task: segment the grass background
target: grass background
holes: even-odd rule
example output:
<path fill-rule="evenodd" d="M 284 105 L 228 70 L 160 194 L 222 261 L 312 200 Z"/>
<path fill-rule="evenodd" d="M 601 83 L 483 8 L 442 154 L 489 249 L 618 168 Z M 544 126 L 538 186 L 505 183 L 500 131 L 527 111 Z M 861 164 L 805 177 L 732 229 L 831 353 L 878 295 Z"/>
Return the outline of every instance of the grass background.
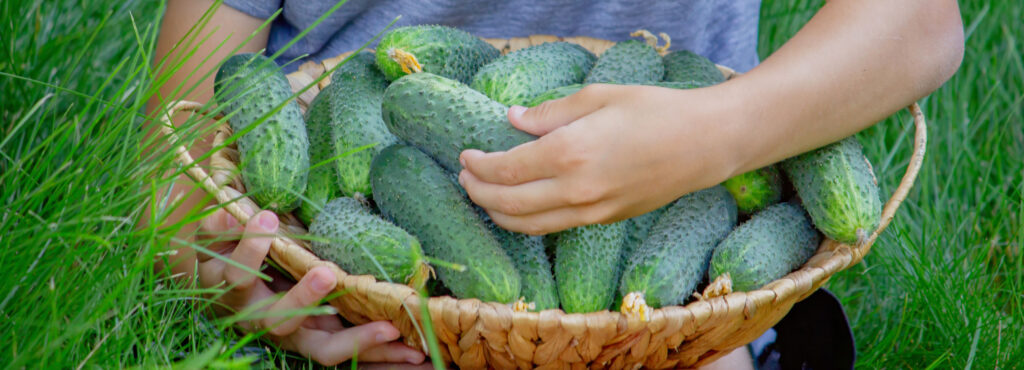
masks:
<path fill-rule="evenodd" d="M 165 183 L 157 175 L 171 167 L 168 155 L 143 158 L 139 143 L 146 102 L 156 89 L 148 68 L 161 5 L 150 1 L 9 0 L 0 3 L 0 261 L 0 365 L 7 367 L 111 368 L 116 367 L 243 367 L 251 364 L 261 367 L 309 364 L 222 328 L 225 323 L 209 321 L 200 311 L 209 304 L 198 293 L 153 271 L 153 261 L 177 226 L 135 228 L 142 204 L 166 202 L 147 190 Z M 921 102 L 930 128 L 927 160 L 914 189 L 893 223 L 862 263 L 834 277 L 827 286 L 842 299 L 851 319 L 858 347 L 858 368 L 1012 368 L 1024 362 L 1024 344 L 1019 330 L 1024 326 L 1024 262 L 1022 247 L 1024 129 L 1024 63 L 1021 56 L 1024 3 L 971 1 L 960 4 L 967 36 L 966 55 L 960 71 L 943 87 Z M 912 134 L 909 115 L 900 113 L 860 134 L 886 194 L 897 184 L 907 161 Z M 818 0 L 765 1 L 762 10 L 760 50 L 763 57 L 786 41 L 822 4 Z"/>

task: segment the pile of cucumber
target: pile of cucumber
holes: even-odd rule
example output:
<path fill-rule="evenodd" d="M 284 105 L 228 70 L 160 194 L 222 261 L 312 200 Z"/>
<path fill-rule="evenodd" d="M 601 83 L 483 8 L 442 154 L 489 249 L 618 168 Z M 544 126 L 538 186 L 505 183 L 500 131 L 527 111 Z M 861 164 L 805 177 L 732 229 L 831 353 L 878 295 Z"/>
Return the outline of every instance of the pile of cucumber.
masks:
<path fill-rule="evenodd" d="M 849 244 L 864 243 L 880 222 L 881 204 L 873 172 L 854 137 L 739 176 L 717 186 L 690 193 L 650 213 L 609 225 L 587 225 L 544 236 L 531 236 L 503 230 L 470 201 L 456 180 L 460 152 L 469 148 L 500 152 L 537 138 L 508 124 L 508 105 L 535 105 L 572 94 L 588 83 L 644 84 L 683 89 L 704 87 L 724 82 L 723 76 L 709 59 L 685 50 L 661 56 L 652 46 L 638 41 L 620 41 L 599 57 L 575 44 L 554 41 L 504 54 L 476 36 L 445 26 L 414 26 L 394 29 L 384 36 L 375 51 L 354 54 L 330 76 L 331 83 L 318 94 L 303 117 L 283 74 L 274 62 L 258 54 L 239 54 L 226 60 L 216 75 L 215 96 L 238 138 L 241 175 L 250 197 L 265 209 L 294 213 L 309 226 L 312 252 L 349 272 L 428 289 L 432 293 L 504 303 L 521 302 L 531 310 L 562 309 L 570 313 L 615 310 L 626 294 L 640 294 L 651 308 L 683 304 L 719 275 L 729 273 L 735 291 L 755 290 L 801 266 L 816 250 L 822 235 Z"/>

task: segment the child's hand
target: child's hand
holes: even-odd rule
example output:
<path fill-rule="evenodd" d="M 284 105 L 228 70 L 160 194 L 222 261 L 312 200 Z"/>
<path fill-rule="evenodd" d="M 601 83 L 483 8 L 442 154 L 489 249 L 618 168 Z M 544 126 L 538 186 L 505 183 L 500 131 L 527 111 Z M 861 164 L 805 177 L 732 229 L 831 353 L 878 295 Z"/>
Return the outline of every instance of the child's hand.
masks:
<path fill-rule="evenodd" d="M 405 362 L 417 364 L 424 360 L 424 354 L 395 341 L 401 335 L 389 322 L 376 322 L 345 329 L 337 315 L 316 316 L 272 317 L 240 323 L 243 330 L 254 331 L 264 328 L 269 329 L 268 337 L 283 348 L 307 356 L 324 365 L 334 365 L 347 360 L 357 353 L 359 361 L 372 362 Z M 322 267 L 312 269 L 294 286 L 282 277 L 276 277 L 268 284 L 249 272 L 202 253 L 198 253 L 198 271 L 200 284 L 204 287 L 226 286 L 231 288 L 218 300 L 226 307 L 221 307 L 221 314 L 230 314 L 254 305 L 262 305 L 264 311 L 290 310 L 313 306 L 333 290 L 337 280 L 329 269 Z M 243 229 L 234 218 L 220 209 L 202 221 L 200 235 L 207 240 L 216 239 L 209 244 L 209 249 L 258 272 L 270 248 L 272 238 L 266 236 L 275 234 L 278 227 L 278 218 L 273 212 L 263 211 L 254 215 Z M 280 291 L 287 291 L 278 300 L 268 304 Z"/>
<path fill-rule="evenodd" d="M 574 95 L 545 103 L 533 108 L 514 107 L 509 110 L 509 119 L 516 128 L 542 137 L 504 152 L 485 153 L 478 150 L 465 150 L 460 158 L 464 169 L 458 179 L 473 201 L 486 209 L 496 223 L 510 230 L 534 234 L 543 234 L 585 224 L 613 222 L 650 211 L 684 194 L 714 185 L 728 178 L 738 168 L 732 160 L 734 143 L 732 126 L 728 119 L 726 101 L 715 99 L 711 89 L 681 90 L 644 86 L 589 85 Z"/>

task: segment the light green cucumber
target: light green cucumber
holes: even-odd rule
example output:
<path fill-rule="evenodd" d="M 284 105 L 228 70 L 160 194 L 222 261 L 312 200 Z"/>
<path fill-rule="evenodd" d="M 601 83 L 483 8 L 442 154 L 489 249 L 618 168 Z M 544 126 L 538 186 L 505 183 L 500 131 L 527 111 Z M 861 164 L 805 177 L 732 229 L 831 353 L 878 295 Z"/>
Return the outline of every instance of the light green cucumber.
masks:
<path fill-rule="evenodd" d="M 750 215 L 780 201 L 782 197 L 783 185 L 782 178 L 776 166 L 772 165 L 738 175 L 726 180 L 722 185 L 730 192 L 736 201 L 740 214 Z"/>
<path fill-rule="evenodd" d="M 621 222 L 606 225 L 596 224 L 572 228 L 558 233 L 555 245 L 556 253 L 554 270 L 559 297 L 563 310 L 568 313 L 581 313 L 594 312 L 608 309 L 615 298 L 617 285 L 621 272 L 620 268 L 621 250 L 625 241 L 625 224 Z"/>
<path fill-rule="evenodd" d="M 495 60 L 481 68 L 474 77 L 471 86 L 492 99 L 507 106 L 527 104 L 538 95 L 554 88 L 567 85 L 580 83 L 592 67 L 596 58 L 593 54 L 578 45 L 565 42 L 550 42 L 517 50 Z"/>
<path fill-rule="evenodd" d="M 417 73 L 395 80 L 386 90 L 382 105 L 382 112 L 385 123 L 392 133 L 406 142 L 422 150 L 434 158 L 447 170 L 456 174 L 461 168 L 458 158 L 462 151 L 468 149 L 478 149 L 486 152 L 503 151 L 537 138 L 513 127 L 507 119 L 507 107 L 456 81 L 429 73 Z"/>
<path fill-rule="evenodd" d="M 654 308 L 684 303 L 696 289 L 707 273 L 709 263 L 715 246 L 728 235 L 737 222 L 736 203 L 728 192 L 720 185 L 683 196 L 672 203 L 659 215 L 647 237 L 626 260 L 626 266 L 620 281 L 619 292 L 623 295 L 636 292 L 643 294 L 646 304 Z"/>
<path fill-rule="evenodd" d="M 881 204 L 878 187 L 869 162 L 864 155 L 860 144 L 854 136 L 811 152 L 782 161 L 782 166 L 792 183 L 816 227 L 828 237 L 846 244 L 857 245 L 866 242 L 870 235 L 878 227 L 881 217 Z"/>
<path fill-rule="evenodd" d="M 281 213 L 291 211 L 299 205 L 299 196 L 305 192 L 310 164 L 309 155 L 309 143 L 304 121 L 298 105 L 294 100 L 290 100 L 292 92 L 285 75 L 273 61 L 259 54 L 239 54 L 228 58 L 218 70 L 214 84 L 215 99 L 227 118 L 235 134 L 241 134 L 237 141 L 240 158 L 241 175 L 249 196 L 261 207 Z"/>
<path fill-rule="evenodd" d="M 519 274 L 503 248 L 474 210 L 469 200 L 462 195 L 459 188 L 436 162 L 418 149 L 399 144 L 384 149 L 374 158 L 370 173 L 374 199 L 378 207 L 386 217 L 415 236 L 420 241 L 425 254 L 443 262 L 433 264 L 440 280 L 459 298 L 475 298 L 485 301 L 511 303 L 520 297 L 521 283 Z M 449 264 L 456 264 L 465 268 L 460 270 Z"/>
<path fill-rule="evenodd" d="M 399 63 L 393 59 L 397 53 L 406 53 L 415 57 L 424 72 L 432 73 L 456 80 L 468 85 L 481 67 L 499 57 L 500 51 L 481 39 L 465 31 L 440 25 L 418 25 L 397 28 L 384 35 L 376 50 L 377 64 L 388 80 L 394 81 L 407 74 Z"/>
<path fill-rule="evenodd" d="M 780 203 L 769 207 L 753 215 L 749 220 L 733 230 L 715 249 L 711 261 L 708 278 L 711 282 L 723 273 L 729 273 L 734 291 L 748 291 L 757 289 L 768 283 L 781 277 L 804 264 L 814 253 L 820 241 L 820 237 L 805 212 L 799 205 L 792 203 Z"/>
<path fill-rule="evenodd" d="M 411 285 L 416 288 L 422 287 L 428 277 L 429 269 L 425 263 L 418 240 L 402 229 L 378 216 L 359 201 L 352 198 L 343 197 L 330 200 L 309 226 L 310 235 L 317 237 L 311 244 L 312 251 L 321 258 L 335 263 L 348 273 L 356 275 L 371 275 L 379 280 Z"/>

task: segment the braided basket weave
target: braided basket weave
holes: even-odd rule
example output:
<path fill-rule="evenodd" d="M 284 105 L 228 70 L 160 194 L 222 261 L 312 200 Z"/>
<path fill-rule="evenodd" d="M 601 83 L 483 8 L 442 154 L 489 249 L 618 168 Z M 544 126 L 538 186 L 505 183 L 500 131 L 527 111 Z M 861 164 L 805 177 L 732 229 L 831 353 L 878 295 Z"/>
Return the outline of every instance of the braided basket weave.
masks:
<path fill-rule="evenodd" d="M 693 367 L 708 363 L 756 338 L 783 318 L 793 305 L 813 293 L 834 274 L 859 262 L 889 223 L 914 182 L 924 157 L 927 126 L 917 103 L 909 107 L 916 129 L 912 156 L 902 180 L 884 207 L 880 224 L 863 245 L 853 247 L 826 238 L 812 258 L 799 269 L 759 289 L 695 301 L 685 306 L 672 306 L 653 310 L 646 321 L 615 312 L 604 311 L 584 314 L 567 314 L 560 310 L 538 312 L 515 312 L 509 305 L 448 297 L 435 297 L 425 300 L 440 347 L 444 361 L 466 369 L 487 368 L 635 368 L 641 366 L 651 368 Z M 305 242 L 289 236 L 306 233 L 303 227 L 292 215 L 280 215 L 284 226 L 272 244 L 269 256 L 297 280 L 316 266 L 326 266 L 336 273 L 337 291 L 345 293 L 330 302 L 346 320 L 358 324 L 381 320 L 391 321 L 401 332 L 406 344 L 426 350 L 421 333 L 421 298 L 408 286 L 376 281 L 372 276 L 348 274 L 333 263 L 321 260 L 309 251 Z M 185 146 L 176 146 L 177 158 L 190 177 L 226 207 L 243 225 L 250 217 L 238 203 L 259 209 L 245 194 L 236 168 L 237 152 L 230 146 L 213 154 L 209 173 L 195 164 Z M 505 52 L 541 43 L 561 40 L 577 43 L 599 55 L 614 42 L 583 37 L 563 38 L 548 36 L 532 36 L 527 38 L 486 40 Z M 318 63 L 306 63 L 288 77 L 295 91 L 306 87 L 324 72 L 342 61 L 346 54 Z M 170 125 L 170 117 L 181 111 L 197 112 L 202 104 L 184 101 L 172 103 L 164 119 L 164 133 L 173 141 L 178 139 Z M 330 80 L 325 78 L 297 98 L 303 109 Z M 224 123 L 216 134 L 214 147 L 218 147 L 231 133 Z M 718 67 L 728 79 L 737 75 L 730 68 Z"/>

